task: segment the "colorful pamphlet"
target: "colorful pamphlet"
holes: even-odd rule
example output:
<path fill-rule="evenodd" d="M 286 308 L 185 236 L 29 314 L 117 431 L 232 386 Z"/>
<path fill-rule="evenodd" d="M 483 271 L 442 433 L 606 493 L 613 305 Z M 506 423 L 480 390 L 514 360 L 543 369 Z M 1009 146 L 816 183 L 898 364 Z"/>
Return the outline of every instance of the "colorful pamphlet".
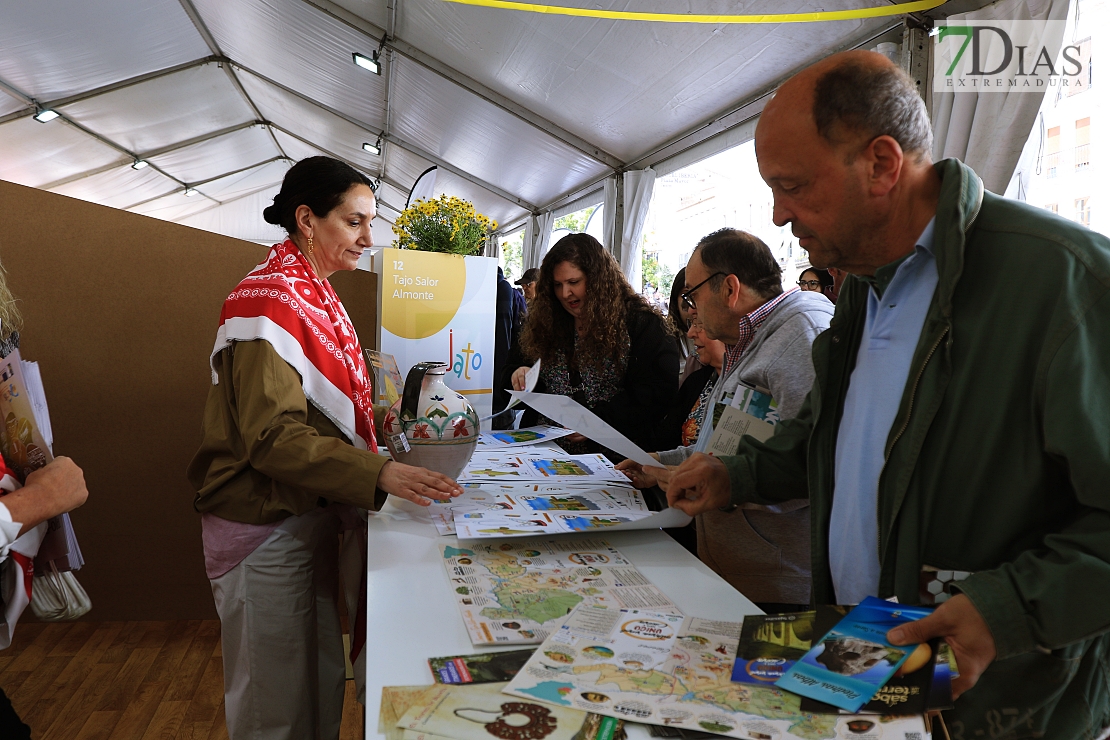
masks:
<path fill-rule="evenodd" d="M 601 516 L 634 514 L 647 515 L 651 513 L 641 492 L 627 485 L 590 483 L 570 484 L 530 482 L 498 483 L 486 481 L 460 484 L 465 492 L 459 497 L 433 503 L 428 509 L 434 524 L 441 535 L 456 534 L 455 518 L 458 513 L 475 511 L 509 513 L 534 516 L 536 512 L 594 514 Z"/>
<path fill-rule="evenodd" d="M 610 461 L 600 454 L 573 455 L 547 450 L 538 451 L 498 450 L 479 448 L 473 455 L 466 468 L 458 477 L 458 482 L 481 481 L 510 482 L 515 481 L 540 481 L 573 483 L 592 482 L 596 483 L 615 482 L 627 485 L 628 480 Z"/>
<path fill-rule="evenodd" d="M 680 614 L 673 602 L 636 569 L 620 552 L 601 540 L 530 540 L 468 543 L 465 547 L 445 545 L 442 549 L 445 567 L 471 641 L 476 645 L 539 644 L 559 626 L 573 608 L 582 603 L 613 608 L 641 608 Z"/>
<path fill-rule="evenodd" d="M 680 616 L 638 609 L 611 609 L 581 603 L 545 641 L 505 690 L 508 694 L 558 707 L 577 708 L 621 719 L 687 731 L 704 731 L 746 740 L 814 740 L 838 738 L 861 738 L 891 740 L 920 740 L 926 735 L 923 717 L 868 717 L 812 714 L 800 710 L 800 697 L 774 688 L 734 683 L 728 679 L 740 632 L 740 623 Z M 867 726 L 867 731 L 857 732 L 851 728 Z"/>
<path fill-rule="evenodd" d="M 860 713 L 895 714 L 919 714 L 931 709 L 944 709 L 951 705 L 950 682 L 947 704 L 933 705 L 930 687 L 934 680 L 934 671 L 937 665 L 939 638 L 917 646 L 891 679 L 875 693 L 871 699 L 860 708 Z M 834 606 L 822 606 L 817 612 L 813 631 L 818 635 L 825 634 L 847 615 L 850 607 Z M 838 712 L 836 706 L 803 696 L 801 704 L 804 710 L 817 712 Z"/>
<path fill-rule="evenodd" d="M 807 611 L 789 614 L 751 615 L 745 617 L 741 631 L 736 659 L 731 677 L 734 682 L 765 686 L 770 685 L 779 679 L 811 648 L 816 612 Z"/>
<path fill-rule="evenodd" d="M 573 430 L 547 425 L 540 425 L 519 429 L 511 429 L 498 431 L 482 432 L 479 439 L 479 444 L 492 449 L 535 445 L 551 441 L 573 434 Z"/>
<path fill-rule="evenodd" d="M 530 658 L 534 649 L 510 651 L 438 658 L 431 658 L 428 662 L 436 682 L 442 684 L 488 683 L 505 682 L 511 680 Z"/>
<path fill-rule="evenodd" d="M 502 738 L 557 740 L 574 740 L 583 726 L 587 713 L 577 709 L 546 706 L 533 700 L 523 700 L 503 694 L 504 682 L 466 685 L 439 685 L 421 695 L 396 724 L 403 730 L 402 740 L 437 740 L 444 737 L 453 740 L 489 740 L 493 737 Z"/>
<path fill-rule="evenodd" d="M 855 712 L 870 700 L 916 649 L 917 645 L 893 646 L 886 639 L 887 631 L 899 625 L 931 614 L 931 609 L 888 602 L 869 596 L 825 635 L 774 684 L 780 688 Z"/>

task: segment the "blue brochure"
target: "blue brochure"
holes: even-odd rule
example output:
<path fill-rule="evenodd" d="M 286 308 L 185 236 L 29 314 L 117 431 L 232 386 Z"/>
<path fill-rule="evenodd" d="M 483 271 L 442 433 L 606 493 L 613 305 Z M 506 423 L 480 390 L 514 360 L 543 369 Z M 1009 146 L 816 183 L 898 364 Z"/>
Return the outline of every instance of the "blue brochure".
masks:
<path fill-rule="evenodd" d="M 929 608 L 902 605 L 868 597 L 822 638 L 774 684 L 778 687 L 855 713 L 890 679 L 916 646 L 894 646 L 886 641 L 886 633 L 895 626 L 927 616 L 933 610 Z"/>

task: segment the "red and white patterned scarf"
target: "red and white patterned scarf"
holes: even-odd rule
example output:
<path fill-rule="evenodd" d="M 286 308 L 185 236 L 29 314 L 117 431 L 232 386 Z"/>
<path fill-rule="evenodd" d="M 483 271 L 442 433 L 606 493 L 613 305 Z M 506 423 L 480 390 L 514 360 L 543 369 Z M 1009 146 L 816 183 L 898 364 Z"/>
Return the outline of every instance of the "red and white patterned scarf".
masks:
<path fill-rule="evenodd" d="M 215 344 L 210 361 L 231 342 L 264 339 L 300 374 L 303 390 L 308 400 L 337 425 L 356 447 L 377 453 L 373 421 L 371 380 L 354 327 L 330 284 L 317 276 L 313 267 L 293 242 L 287 241 L 272 248 L 266 260 L 249 273 L 224 302 Z M 213 384 L 219 382 L 213 365 Z"/>

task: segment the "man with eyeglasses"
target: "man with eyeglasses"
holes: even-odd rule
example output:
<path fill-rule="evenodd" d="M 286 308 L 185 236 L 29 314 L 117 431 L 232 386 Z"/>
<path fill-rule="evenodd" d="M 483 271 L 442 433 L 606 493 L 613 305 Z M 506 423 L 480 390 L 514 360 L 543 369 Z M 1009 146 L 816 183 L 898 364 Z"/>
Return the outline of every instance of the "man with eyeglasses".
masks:
<path fill-rule="evenodd" d="M 797 418 L 780 423 L 765 444 L 745 439 L 735 457 L 692 456 L 673 476 L 667 493 L 671 505 L 692 514 L 745 502 L 771 503 L 808 496 L 813 525 L 813 590 L 816 603 L 856 603 L 869 594 L 910 604 L 939 604 L 930 616 L 887 633 L 894 645 L 910 645 L 940 636 L 952 647 L 961 675 L 952 683 L 956 706 L 944 716 L 952 738 L 1097 738 L 1110 726 L 1110 273 L 1110 240 L 1046 211 L 990 194 L 973 171 L 954 158 L 933 164 L 929 116 L 912 80 L 883 56 L 866 51 L 831 56 L 788 80 L 765 107 L 755 132 L 759 173 L 773 190 L 775 224 L 789 224 L 815 266 L 847 270 L 833 324 L 812 346 L 817 382 Z"/>
<path fill-rule="evenodd" d="M 735 229 L 722 229 L 700 240 L 685 269 L 685 290 L 680 297 L 708 338 L 722 341 L 728 347 L 720 377 L 706 403 L 706 419 L 693 446 L 658 452 L 658 459 L 665 465 L 677 466 L 693 453 L 708 450 L 714 423 L 742 386 L 771 395 L 783 420 L 797 414 L 814 381 L 810 349 L 814 338 L 828 327 L 834 307 L 822 294 L 793 289 L 783 292 L 781 269 L 767 246 L 755 236 Z M 711 510 L 697 516 L 698 557 L 764 610 L 771 613 L 801 609 L 810 601 L 809 513 L 805 499 L 770 507 L 747 504 L 736 516 Z M 668 484 L 669 470 L 642 467 L 630 460 L 619 465 L 639 488 Z"/>

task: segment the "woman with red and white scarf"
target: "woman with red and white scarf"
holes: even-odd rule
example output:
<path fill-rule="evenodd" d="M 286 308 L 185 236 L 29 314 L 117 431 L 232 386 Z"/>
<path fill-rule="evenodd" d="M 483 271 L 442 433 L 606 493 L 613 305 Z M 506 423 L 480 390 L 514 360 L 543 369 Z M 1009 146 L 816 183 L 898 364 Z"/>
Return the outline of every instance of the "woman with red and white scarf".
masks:
<path fill-rule="evenodd" d="M 231 740 L 338 738 L 345 677 L 340 621 L 336 606 L 339 562 L 338 532 L 350 531 L 343 550 L 365 556 L 365 525 L 357 509 L 379 509 L 388 493 L 425 505 L 462 493 L 456 482 L 441 474 L 378 456 L 370 378 L 354 327 L 327 279 L 336 270 L 354 270 L 363 250 L 372 246 L 370 224 L 377 210 L 369 180 L 345 163 L 326 157 L 312 157 L 291 167 L 264 219 L 285 228 L 289 236 L 233 290 L 224 304 L 211 361 L 213 380 L 203 420 L 204 440 L 187 473 L 198 492 L 194 507 L 201 513 L 206 568 L 221 621 L 227 725 Z M 352 628 L 352 660 L 363 663 L 365 582 L 356 589 L 365 568 L 344 569 Z"/>

